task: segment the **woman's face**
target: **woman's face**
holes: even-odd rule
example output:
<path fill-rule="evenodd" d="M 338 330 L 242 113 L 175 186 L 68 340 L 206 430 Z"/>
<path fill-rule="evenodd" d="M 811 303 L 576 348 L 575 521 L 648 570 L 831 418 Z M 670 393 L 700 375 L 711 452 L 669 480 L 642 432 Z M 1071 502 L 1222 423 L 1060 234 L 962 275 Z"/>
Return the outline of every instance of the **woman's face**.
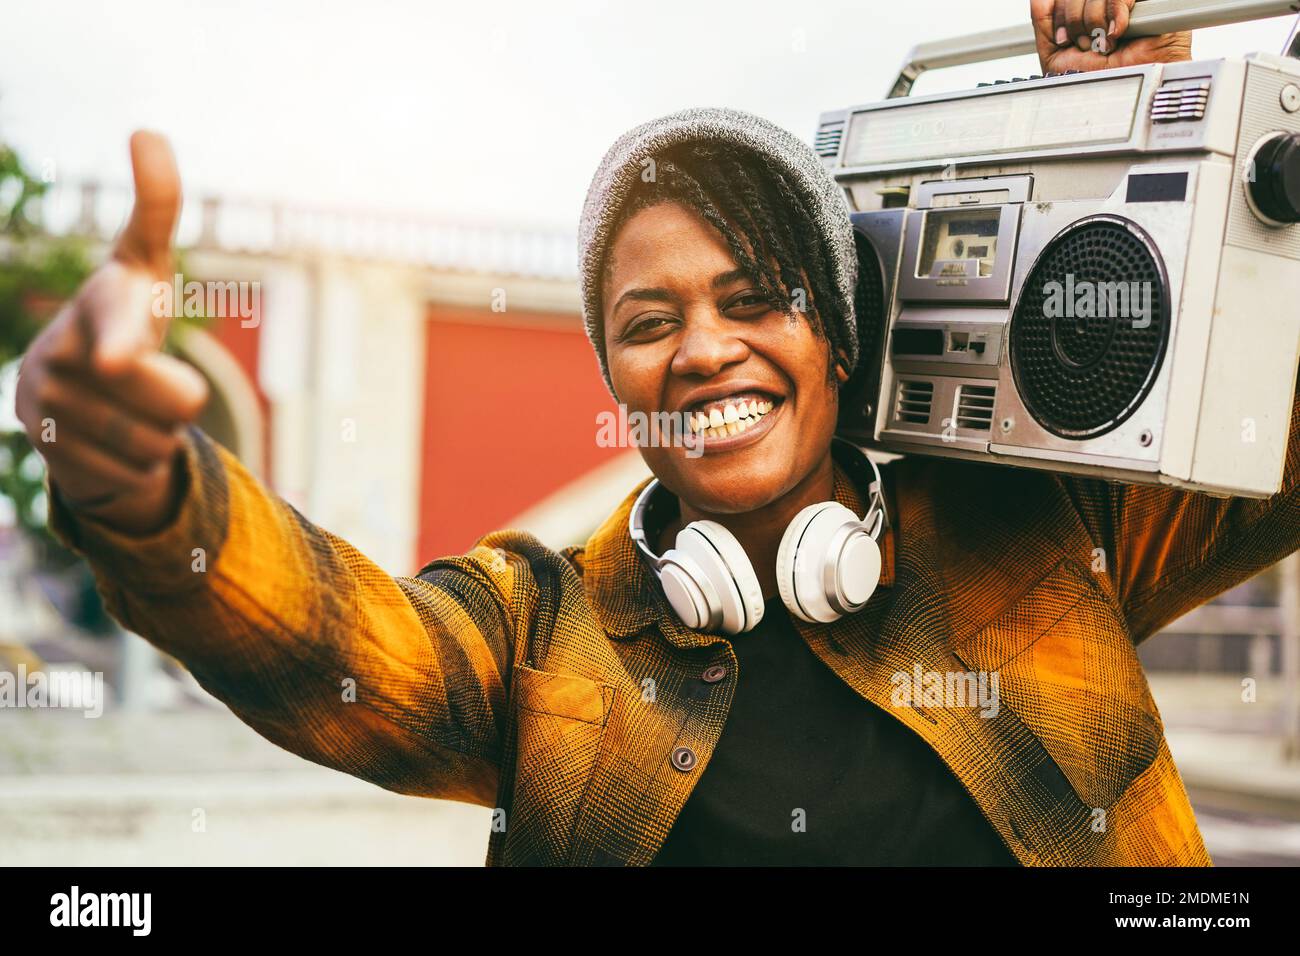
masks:
<path fill-rule="evenodd" d="M 641 447 L 642 457 L 664 486 L 699 511 L 717 514 L 745 513 L 766 506 L 792 489 L 826 458 L 838 411 L 837 389 L 828 382 L 829 345 L 803 318 L 793 320 L 767 302 L 759 287 L 740 271 L 723 238 L 698 215 L 678 203 L 664 203 L 637 211 L 622 227 L 612 242 L 603 291 L 606 351 L 611 380 L 628 413 L 674 412 L 724 421 L 723 433 L 706 433 L 697 447 Z M 736 405 L 738 422 L 726 429 L 727 405 Z"/>

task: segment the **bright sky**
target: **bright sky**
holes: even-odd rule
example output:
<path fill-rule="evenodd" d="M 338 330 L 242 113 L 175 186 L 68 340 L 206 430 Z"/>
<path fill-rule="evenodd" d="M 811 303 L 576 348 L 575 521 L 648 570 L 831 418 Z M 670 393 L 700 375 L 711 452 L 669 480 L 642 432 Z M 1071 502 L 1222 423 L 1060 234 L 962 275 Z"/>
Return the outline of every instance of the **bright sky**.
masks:
<path fill-rule="evenodd" d="M 36 170 L 52 162 L 60 177 L 129 182 L 126 140 L 133 127 L 150 126 L 169 134 L 177 151 L 188 196 L 215 193 L 575 228 L 585 190 L 599 158 L 619 133 L 642 121 L 685 106 L 728 105 L 758 112 L 810 140 L 819 111 L 881 99 L 913 43 L 1013 24 L 1027 18 L 1028 1 L 881 0 L 655 0 L 651 3 L 490 2 L 443 4 L 370 0 L 364 3 L 163 0 L 9 3 L 0 17 L 0 133 Z M 1202 32 L 1193 49 L 1199 59 L 1282 47 L 1290 23 L 1274 20 Z M 930 73 L 916 92 L 972 86 L 976 81 L 1037 72 L 1035 58 Z"/>

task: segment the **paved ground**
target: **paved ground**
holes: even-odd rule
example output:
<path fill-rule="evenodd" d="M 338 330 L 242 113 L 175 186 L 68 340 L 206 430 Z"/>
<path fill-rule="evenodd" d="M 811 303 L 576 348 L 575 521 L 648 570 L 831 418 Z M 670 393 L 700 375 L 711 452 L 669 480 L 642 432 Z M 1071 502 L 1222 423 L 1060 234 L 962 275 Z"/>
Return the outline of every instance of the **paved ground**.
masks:
<path fill-rule="evenodd" d="M 0 865 L 483 865 L 491 810 L 468 805 L 400 796 L 323 769 L 291 773 L 36 777 L 5 787 L 0 797 Z"/>
<path fill-rule="evenodd" d="M 1200 805 L 1197 809 L 1197 821 L 1216 866 L 1300 866 L 1300 824 L 1270 816 L 1235 812 L 1231 810 L 1213 810 Z"/>
<path fill-rule="evenodd" d="M 0 720 L 0 864 L 138 865 L 321 864 L 368 865 L 483 865 L 492 811 L 464 804 L 407 797 L 309 763 L 270 744 L 223 709 L 198 709 L 166 714 L 110 713 L 95 721 L 53 712 L 2 712 Z"/>

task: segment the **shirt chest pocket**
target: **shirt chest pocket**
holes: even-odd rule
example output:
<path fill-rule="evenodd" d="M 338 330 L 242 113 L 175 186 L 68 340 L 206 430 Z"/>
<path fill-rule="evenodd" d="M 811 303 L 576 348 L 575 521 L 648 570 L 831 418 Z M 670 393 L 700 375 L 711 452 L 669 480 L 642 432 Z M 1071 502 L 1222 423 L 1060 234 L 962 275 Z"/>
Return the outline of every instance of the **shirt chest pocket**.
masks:
<path fill-rule="evenodd" d="M 1000 704 L 1010 708 L 1039 739 L 1080 799 L 1093 808 L 1110 808 L 1157 756 L 1163 735 L 1159 714 L 1123 617 L 1097 580 L 1083 566 L 1066 558 L 1008 611 L 961 643 L 956 652 L 967 667 L 998 674 Z"/>
<path fill-rule="evenodd" d="M 516 702 L 516 759 L 513 794 L 506 821 L 506 845 L 510 858 L 538 865 L 564 864 L 572 847 L 572 838 L 586 792 L 597 763 L 614 695 L 614 687 L 579 675 L 542 671 L 520 664 L 513 671 L 513 692 Z"/>

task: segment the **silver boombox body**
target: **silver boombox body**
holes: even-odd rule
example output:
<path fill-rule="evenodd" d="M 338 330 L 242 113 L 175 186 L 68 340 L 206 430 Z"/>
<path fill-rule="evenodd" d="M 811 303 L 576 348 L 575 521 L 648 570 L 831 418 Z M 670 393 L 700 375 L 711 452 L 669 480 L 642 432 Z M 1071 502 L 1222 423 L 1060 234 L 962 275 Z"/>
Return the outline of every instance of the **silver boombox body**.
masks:
<path fill-rule="evenodd" d="M 1300 59 L 1255 53 L 1245 58 L 1145 66 L 1004 82 L 952 94 L 896 99 L 822 114 L 815 146 L 850 200 L 865 277 L 878 308 L 858 320 L 888 330 L 863 365 L 873 371 L 844 389 L 840 433 L 886 452 L 965 458 L 1260 498 L 1280 489 L 1300 347 Z M 1138 5 L 1133 29 L 1156 34 L 1177 25 L 1155 13 L 1186 14 L 1189 3 L 1154 0 Z M 1289 6 L 1253 2 L 1215 5 L 1219 23 Z M 895 90 L 906 90 L 919 71 L 916 55 Z"/>

